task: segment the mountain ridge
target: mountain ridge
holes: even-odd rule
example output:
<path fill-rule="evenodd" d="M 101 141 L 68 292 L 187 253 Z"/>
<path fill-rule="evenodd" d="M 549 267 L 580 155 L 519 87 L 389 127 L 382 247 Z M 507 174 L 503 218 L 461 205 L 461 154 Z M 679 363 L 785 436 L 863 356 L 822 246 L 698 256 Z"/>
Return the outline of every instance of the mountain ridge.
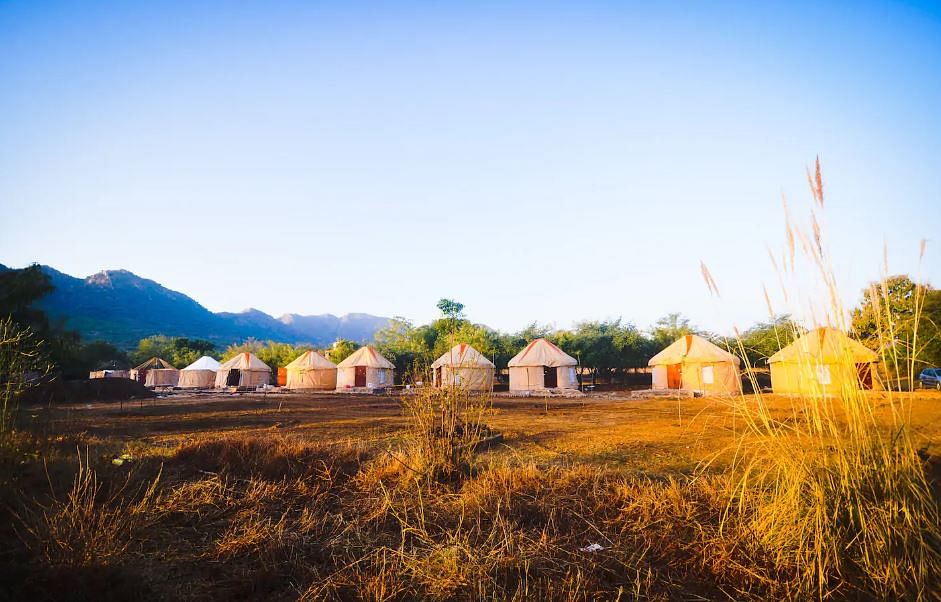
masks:
<path fill-rule="evenodd" d="M 305 315 L 297 313 L 285 314 L 277 318 L 251 306 L 241 312 L 212 312 L 184 293 L 169 289 L 157 282 L 124 269 L 102 270 L 84 278 L 73 277 L 50 266 L 40 265 L 54 287 L 53 291 L 37 303 L 51 318 L 64 321 L 66 328 L 77 330 L 85 341 L 104 340 L 125 348 L 131 348 L 142 338 L 155 335 L 178 336 L 207 339 L 222 346 L 253 338 L 296 344 L 326 345 L 340 337 L 367 343 L 377 330 L 388 324 L 389 318 L 362 313 Z M 0 271 L 12 269 L 0 263 Z"/>

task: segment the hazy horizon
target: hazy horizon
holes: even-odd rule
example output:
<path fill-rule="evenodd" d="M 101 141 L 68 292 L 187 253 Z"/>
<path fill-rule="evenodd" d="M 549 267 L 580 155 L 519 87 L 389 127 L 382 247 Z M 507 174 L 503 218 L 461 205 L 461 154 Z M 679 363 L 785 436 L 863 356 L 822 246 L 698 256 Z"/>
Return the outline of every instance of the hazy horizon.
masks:
<path fill-rule="evenodd" d="M 15 268 L 38 262 L 77 277 L 119 267 L 188 295 L 214 312 L 256 308 L 271 315 L 361 312 L 428 322 L 441 296 L 463 301 L 470 320 L 513 332 L 534 321 L 564 329 L 581 320 L 622 318 L 644 329 L 666 313 L 681 312 L 700 328 L 721 333 L 768 319 L 762 284 L 775 294 L 778 284 L 766 251 L 784 245 L 783 194 L 798 219 L 812 206 L 804 170 L 820 155 L 826 189 L 825 221 L 845 302 L 854 304 L 866 283 L 879 277 L 886 245 L 891 273 L 909 273 L 937 286 L 941 281 L 935 232 L 941 199 L 941 7 L 931 4 L 792 5 L 773 10 L 726 4 L 634 8 L 612 5 L 484 4 L 463 8 L 418 2 L 405 5 L 315 4 L 110 6 L 11 2 L 0 6 L 0 210 L 0 262 Z M 700 261 L 708 265 L 723 295 L 713 299 L 700 274 Z M 928 238 L 928 253 L 919 269 L 917 248 Z"/>

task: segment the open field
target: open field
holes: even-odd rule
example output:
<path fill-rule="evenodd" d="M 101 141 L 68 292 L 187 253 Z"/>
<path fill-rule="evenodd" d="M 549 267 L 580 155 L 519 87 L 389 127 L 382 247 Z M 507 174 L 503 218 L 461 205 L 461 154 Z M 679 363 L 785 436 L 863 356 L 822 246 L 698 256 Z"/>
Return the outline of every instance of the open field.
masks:
<path fill-rule="evenodd" d="M 380 396 L 277 394 L 266 396 L 177 395 L 121 405 L 114 402 L 20 408 L 20 446 L 4 491 L 3 561 L 10 569 L 1 594 L 72 599 L 146 597 L 179 598 L 210 597 L 340 599 L 582 599 L 765 598 L 791 595 L 785 567 L 777 567 L 749 542 L 743 525 L 718 526 L 727 506 L 722 475 L 744 426 L 735 406 L 756 402 L 752 397 L 634 400 L 611 392 L 573 399 L 495 398 L 485 421 L 504 438 L 480 453 L 474 473 L 451 483 L 419 483 L 409 471 L 407 459 L 387 453 L 401 449 L 408 425 L 397 398 Z M 914 393 L 910 402 L 913 437 L 937 485 L 941 438 L 941 392 Z M 790 398 L 766 396 L 773 414 L 783 425 L 794 418 Z M 890 411 L 885 393 L 870 395 L 878 416 Z M 601 552 L 579 551 L 590 544 L 601 545 Z"/>
<path fill-rule="evenodd" d="M 753 402 L 753 397 L 719 397 L 635 400 L 626 393 L 592 394 L 583 399 L 495 397 L 486 423 L 504 435 L 503 442 L 482 456 L 497 461 L 535 462 L 542 465 L 584 463 L 625 471 L 640 471 L 661 474 L 689 474 L 704 460 L 733 446 L 742 429 L 741 419 L 736 424 L 736 405 Z M 293 438 L 319 443 L 351 443 L 378 451 L 397 443 L 406 425 L 399 399 L 385 396 L 321 394 L 221 395 L 202 393 L 173 395 L 152 400 L 126 402 L 122 408 L 114 402 L 23 408 L 21 423 L 33 431 L 87 439 L 116 448 L 125 447 L 132 450 L 170 450 L 192 439 L 230 434 Z M 909 406 L 917 445 L 932 456 L 941 456 L 941 391 L 916 392 Z M 765 395 L 765 400 L 780 419 L 786 420 L 792 415 L 792 401 L 788 397 Z M 887 393 L 870 393 L 875 407 L 887 410 Z"/>

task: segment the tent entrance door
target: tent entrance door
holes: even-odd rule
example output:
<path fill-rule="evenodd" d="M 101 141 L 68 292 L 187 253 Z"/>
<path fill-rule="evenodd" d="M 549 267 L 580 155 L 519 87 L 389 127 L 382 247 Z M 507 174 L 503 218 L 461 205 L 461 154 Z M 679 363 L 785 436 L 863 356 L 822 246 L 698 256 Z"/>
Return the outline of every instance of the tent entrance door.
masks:
<path fill-rule="evenodd" d="M 240 369 L 230 369 L 227 375 L 226 382 L 226 386 L 239 386 L 240 382 Z"/>
<path fill-rule="evenodd" d="M 443 386 L 442 377 L 443 371 L 442 367 L 435 368 L 434 377 L 434 384 L 439 387 Z"/>
<path fill-rule="evenodd" d="M 671 364 L 667 366 L 667 389 L 680 389 L 682 381 L 682 369 L 681 364 Z"/>
<path fill-rule="evenodd" d="M 553 367 L 544 367 L 544 388 L 558 388 L 558 382 L 557 369 Z"/>
<path fill-rule="evenodd" d="M 871 367 L 870 363 L 861 363 L 856 365 L 857 372 L 862 389 L 870 390 L 873 388 Z"/>
<path fill-rule="evenodd" d="M 355 366 L 355 374 L 354 387 L 365 387 L 367 383 L 366 380 L 366 376 L 367 366 Z"/>

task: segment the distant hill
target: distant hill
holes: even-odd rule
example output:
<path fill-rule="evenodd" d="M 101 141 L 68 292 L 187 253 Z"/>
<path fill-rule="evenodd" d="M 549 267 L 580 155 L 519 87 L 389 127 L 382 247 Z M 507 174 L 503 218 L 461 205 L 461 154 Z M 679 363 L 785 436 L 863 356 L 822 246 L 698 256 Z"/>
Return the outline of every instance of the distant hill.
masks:
<path fill-rule="evenodd" d="M 225 345 L 251 337 L 282 342 L 325 345 L 340 337 L 363 342 L 371 340 L 375 332 L 388 324 L 388 318 L 359 313 L 348 314 L 340 317 L 331 314 L 317 315 L 287 314 L 277 319 L 254 308 L 237 313 L 213 313 L 186 295 L 166 288 L 154 281 L 136 275 L 126 270 L 106 270 L 83 279 L 71 276 L 47 266 L 41 267 L 50 277 L 55 290 L 40 302 L 40 306 L 54 319 L 63 319 L 68 328 L 79 331 L 83 340 L 105 340 L 126 348 L 134 346 L 142 338 L 157 334 L 208 339 L 220 345 Z M 8 269 L 0 263 L 0 271 Z"/>

